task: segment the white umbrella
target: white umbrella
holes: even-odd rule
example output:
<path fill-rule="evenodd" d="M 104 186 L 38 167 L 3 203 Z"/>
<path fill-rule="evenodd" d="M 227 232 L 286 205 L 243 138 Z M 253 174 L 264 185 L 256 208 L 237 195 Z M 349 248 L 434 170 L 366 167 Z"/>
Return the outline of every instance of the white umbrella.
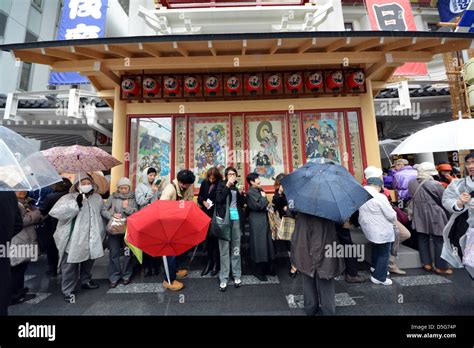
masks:
<path fill-rule="evenodd" d="M 426 128 L 411 135 L 392 151 L 390 155 L 401 154 L 407 154 L 426 153 L 439 152 L 454 151 L 474 149 L 474 119 L 458 119 L 460 120 L 451 121 Z"/>

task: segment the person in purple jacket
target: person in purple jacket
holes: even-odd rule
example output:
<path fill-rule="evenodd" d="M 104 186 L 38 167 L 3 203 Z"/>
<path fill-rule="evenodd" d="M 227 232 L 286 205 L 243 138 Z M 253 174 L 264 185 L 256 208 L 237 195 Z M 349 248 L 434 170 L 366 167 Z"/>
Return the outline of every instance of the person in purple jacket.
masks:
<path fill-rule="evenodd" d="M 408 183 L 412 180 L 416 179 L 417 175 L 417 171 L 413 167 L 409 165 L 409 162 L 405 159 L 399 159 L 394 162 L 396 172 L 394 175 L 393 185 L 393 189 L 395 189 L 397 193 L 398 201 L 402 200 L 405 206 L 408 200 L 410 200 L 411 196 L 408 189 Z"/>
<path fill-rule="evenodd" d="M 396 165 L 391 165 L 393 166 L 389 169 L 388 169 L 387 173 L 384 173 L 383 178 L 384 183 L 384 187 L 388 189 L 393 189 L 394 174 L 396 173 L 395 166 Z"/>

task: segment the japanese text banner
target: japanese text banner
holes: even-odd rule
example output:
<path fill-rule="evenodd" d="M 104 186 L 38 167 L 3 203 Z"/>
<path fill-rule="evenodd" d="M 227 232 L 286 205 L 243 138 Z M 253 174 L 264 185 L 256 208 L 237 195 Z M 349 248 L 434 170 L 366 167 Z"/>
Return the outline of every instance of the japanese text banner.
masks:
<path fill-rule="evenodd" d="M 61 18 L 58 29 L 57 40 L 70 40 L 81 39 L 100 38 L 105 36 L 107 5 L 108 7 L 108 0 L 65 0 L 61 14 Z M 52 72 L 50 78 L 49 84 L 79 84 L 90 83 L 87 78 L 75 72 L 68 72 L 64 73 Z"/>

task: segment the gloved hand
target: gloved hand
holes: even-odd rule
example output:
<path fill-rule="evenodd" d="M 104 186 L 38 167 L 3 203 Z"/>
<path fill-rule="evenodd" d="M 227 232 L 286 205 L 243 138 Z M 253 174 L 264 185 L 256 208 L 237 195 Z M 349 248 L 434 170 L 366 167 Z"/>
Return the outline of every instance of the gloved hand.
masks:
<path fill-rule="evenodd" d="M 82 194 L 79 194 L 76 199 L 77 205 L 78 203 L 79 208 L 82 208 L 83 196 Z"/>

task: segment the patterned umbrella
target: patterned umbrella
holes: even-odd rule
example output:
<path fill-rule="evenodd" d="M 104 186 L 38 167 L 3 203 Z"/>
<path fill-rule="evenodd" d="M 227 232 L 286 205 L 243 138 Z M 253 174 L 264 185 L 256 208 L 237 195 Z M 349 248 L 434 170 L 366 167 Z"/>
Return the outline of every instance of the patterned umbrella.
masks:
<path fill-rule="evenodd" d="M 46 157 L 59 173 L 74 173 L 83 172 L 104 171 L 121 164 L 122 163 L 100 148 L 75 145 L 74 146 L 62 147 L 56 147 L 40 152 Z"/>

